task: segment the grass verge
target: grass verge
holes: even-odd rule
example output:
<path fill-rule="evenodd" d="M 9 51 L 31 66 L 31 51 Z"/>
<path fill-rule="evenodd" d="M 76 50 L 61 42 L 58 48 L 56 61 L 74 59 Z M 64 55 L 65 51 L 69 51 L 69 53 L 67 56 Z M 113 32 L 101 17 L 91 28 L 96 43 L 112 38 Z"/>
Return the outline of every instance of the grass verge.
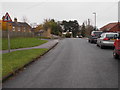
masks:
<path fill-rule="evenodd" d="M 11 37 L 10 42 L 11 49 L 24 48 L 28 47 L 32 47 L 40 45 L 45 43 L 49 41 L 45 40 L 41 40 L 37 38 L 12 38 Z M 7 38 L 3 38 L 2 41 L 2 50 L 7 50 L 8 48 L 8 39 Z"/>
<path fill-rule="evenodd" d="M 31 50 L 27 50 L 15 51 L 10 53 L 6 53 L 2 55 L 2 77 L 4 77 L 10 74 L 10 73 L 14 73 L 14 71 L 22 67 L 26 64 L 27 64 L 33 60 L 34 59 L 38 57 L 47 51 L 49 49 L 29 49 Z"/>

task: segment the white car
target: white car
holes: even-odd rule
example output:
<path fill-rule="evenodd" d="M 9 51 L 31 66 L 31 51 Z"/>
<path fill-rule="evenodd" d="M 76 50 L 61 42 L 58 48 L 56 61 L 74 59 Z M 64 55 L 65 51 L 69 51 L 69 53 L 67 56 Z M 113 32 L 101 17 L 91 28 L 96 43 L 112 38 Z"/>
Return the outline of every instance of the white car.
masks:
<path fill-rule="evenodd" d="M 104 48 L 106 46 L 112 46 L 113 48 L 114 44 L 115 38 L 113 37 L 118 36 L 118 33 L 108 32 L 106 33 L 101 34 L 99 38 L 97 40 L 97 46 L 101 46 L 99 47 Z"/>

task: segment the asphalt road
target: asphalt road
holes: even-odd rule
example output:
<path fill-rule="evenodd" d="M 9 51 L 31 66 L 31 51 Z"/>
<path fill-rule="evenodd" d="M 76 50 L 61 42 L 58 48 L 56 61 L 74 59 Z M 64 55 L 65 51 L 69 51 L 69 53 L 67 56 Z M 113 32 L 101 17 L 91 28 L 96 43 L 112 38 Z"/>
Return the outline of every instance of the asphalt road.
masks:
<path fill-rule="evenodd" d="M 28 66 L 25 70 L 21 72 L 17 75 L 11 79 L 2 84 L 5 89 L 6 88 L 117 88 L 118 86 L 118 60 L 114 60 L 112 56 L 112 49 L 101 49 L 94 44 L 92 44 L 88 43 L 86 39 L 76 39 L 72 38 L 74 39 L 65 39 L 60 41 L 58 45 L 44 56 L 37 61 L 32 64 L 33 65 Z"/>

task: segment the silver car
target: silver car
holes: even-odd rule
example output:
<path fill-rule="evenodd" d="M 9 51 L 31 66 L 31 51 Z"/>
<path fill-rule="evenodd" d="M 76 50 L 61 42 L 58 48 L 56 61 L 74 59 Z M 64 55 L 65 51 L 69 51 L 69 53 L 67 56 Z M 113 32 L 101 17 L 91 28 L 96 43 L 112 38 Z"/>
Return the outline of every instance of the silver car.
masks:
<path fill-rule="evenodd" d="M 97 46 L 101 46 L 99 47 L 104 48 L 106 46 L 112 46 L 113 48 L 115 39 L 114 37 L 118 36 L 118 33 L 108 32 L 109 33 L 105 33 L 101 34 L 101 35 L 97 40 Z"/>

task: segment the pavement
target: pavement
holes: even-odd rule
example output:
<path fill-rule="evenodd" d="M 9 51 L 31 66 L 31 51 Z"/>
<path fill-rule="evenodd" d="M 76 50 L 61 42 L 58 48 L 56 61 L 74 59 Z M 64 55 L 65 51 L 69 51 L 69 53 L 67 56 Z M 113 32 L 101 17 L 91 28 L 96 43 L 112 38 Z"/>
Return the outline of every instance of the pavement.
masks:
<path fill-rule="evenodd" d="M 55 45 L 55 44 L 59 42 L 59 40 L 57 39 L 55 40 L 48 40 L 48 42 L 39 46 L 32 47 L 26 48 L 13 49 L 10 50 L 10 52 L 21 50 L 36 49 L 39 48 L 47 48 L 48 49 Z M 1 53 L 8 53 L 8 50 L 3 50 L 1 51 L 0 52 Z"/>
<path fill-rule="evenodd" d="M 35 62 L 29 66 L 23 71 L 9 80 L 3 83 L 3 88 L 118 88 L 118 63 L 120 63 L 120 61 L 116 60 L 112 57 L 112 54 L 113 50 L 111 49 L 101 49 L 94 44 L 92 44 L 88 43 L 86 39 L 78 39 L 80 38 L 74 39 L 66 39 L 60 40 L 58 45 L 53 49 L 50 51 L 45 55 Z"/>

